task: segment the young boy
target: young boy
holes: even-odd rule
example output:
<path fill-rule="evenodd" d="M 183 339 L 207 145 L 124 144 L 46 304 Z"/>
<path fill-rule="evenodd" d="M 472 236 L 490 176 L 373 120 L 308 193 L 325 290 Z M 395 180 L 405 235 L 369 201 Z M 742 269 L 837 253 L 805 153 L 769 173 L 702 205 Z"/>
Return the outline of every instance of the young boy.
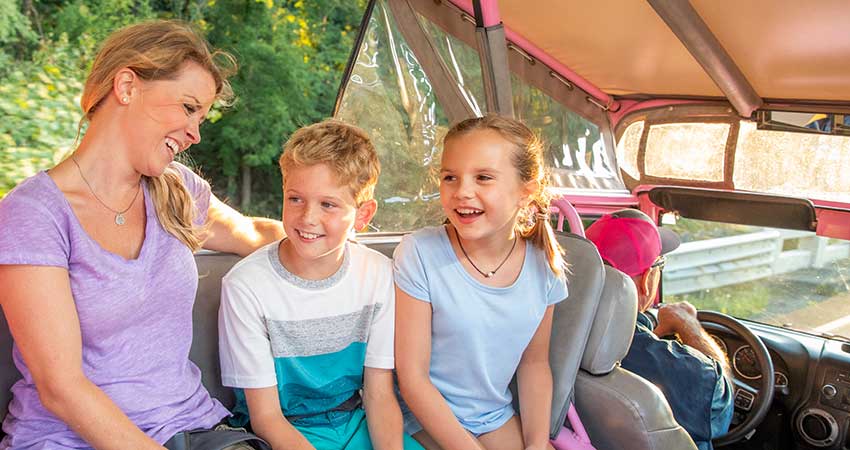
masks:
<path fill-rule="evenodd" d="M 287 238 L 260 249 L 240 262 L 223 278 L 219 328 L 220 351 L 223 384 L 236 388 L 237 403 L 233 420 L 237 426 L 250 423 L 255 433 L 270 443 L 274 449 L 422 449 L 409 436 L 403 436 L 401 414 L 393 388 L 394 296 L 391 261 L 381 254 L 349 240 L 352 231 L 365 228 L 376 212 L 377 204 L 372 195 L 380 170 L 376 152 L 366 133 L 357 128 L 332 119 L 297 130 L 285 145 L 280 164 L 283 180 L 283 222 Z"/>

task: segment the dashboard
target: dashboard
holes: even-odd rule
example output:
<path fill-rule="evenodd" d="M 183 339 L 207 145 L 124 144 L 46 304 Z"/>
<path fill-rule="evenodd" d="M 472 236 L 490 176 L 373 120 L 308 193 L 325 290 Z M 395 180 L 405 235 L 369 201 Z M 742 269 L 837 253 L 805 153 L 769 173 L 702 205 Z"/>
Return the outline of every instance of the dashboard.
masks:
<path fill-rule="evenodd" d="M 754 350 L 748 345 L 740 345 L 734 352 L 730 358 L 731 360 L 730 364 L 734 371 L 736 376 L 742 379 L 755 381 L 761 379 L 762 375 L 756 357 Z M 783 370 L 777 370 L 778 364 L 774 357 L 774 384 L 776 389 L 787 388 L 789 384 L 788 380 L 787 369 Z M 724 353 L 729 355 L 728 349 L 724 349 Z M 720 340 L 717 336 L 712 336 L 716 340 Z"/>
<path fill-rule="evenodd" d="M 747 322 L 747 326 L 760 337 L 769 351 L 774 367 L 774 399 L 769 416 L 760 426 L 765 432 L 756 434 L 752 441 L 741 448 L 813 449 L 850 449 L 850 343 L 825 339 L 804 333 Z M 760 368 L 753 349 L 724 327 L 713 324 L 704 324 L 707 331 L 726 354 L 736 380 L 736 414 L 746 414 L 753 400 L 745 398 L 760 388 Z M 744 389 L 743 383 L 753 389 Z"/>

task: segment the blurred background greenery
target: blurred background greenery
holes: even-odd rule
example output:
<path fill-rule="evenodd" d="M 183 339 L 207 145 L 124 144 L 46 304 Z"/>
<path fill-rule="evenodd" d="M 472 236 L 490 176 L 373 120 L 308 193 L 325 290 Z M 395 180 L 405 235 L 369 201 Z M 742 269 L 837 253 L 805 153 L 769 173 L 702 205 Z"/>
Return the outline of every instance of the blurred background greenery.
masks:
<path fill-rule="evenodd" d="M 49 168 L 73 151 L 82 113 L 78 104 L 84 79 L 100 44 L 109 33 L 123 26 L 152 18 L 182 19 L 191 22 L 203 31 L 213 46 L 233 53 L 239 62 L 239 71 L 232 81 L 238 102 L 220 115 L 214 114 L 202 129 L 203 140 L 189 152 L 190 161 L 211 183 L 218 196 L 246 213 L 279 218 L 281 199 L 280 177 L 276 163 L 282 144 L 296 128 L 331 116 L 338 87 L 365 8 L 365 0 L 0 0 L 0 199 L 20 181 L 40 170 Z"/>

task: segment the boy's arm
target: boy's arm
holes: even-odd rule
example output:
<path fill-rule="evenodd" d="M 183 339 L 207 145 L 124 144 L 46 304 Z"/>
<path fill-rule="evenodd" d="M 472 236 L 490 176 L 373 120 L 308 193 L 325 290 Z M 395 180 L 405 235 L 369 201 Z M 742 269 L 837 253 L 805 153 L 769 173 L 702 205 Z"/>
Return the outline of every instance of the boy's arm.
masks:
<path fill-rule="evenodd" d="M 517 370 L 517 377 L 522 423 L 522 431 L 526 449 L 546 449 L 549 442 L 549 428 L 550 422 L 552 393 L 553 387 L 551 369 L 549 363 L 549 346 L 554 306 L 549 305 L 546 310 L 543 319 L 529 344 L 523 354 Z"/>
<path fill-rule="evenodd" d="M 222 295 L 219 316 L 219 346 L 222 374 L 222 381 L 225 386 L 238 387 L 244 390 L 252 427 L 256 434 L 265 439 L 277 450 L 313 450 L 312 446 L 283 416 L 279 399 L 273 357 L 265 323 L 263 319 L 264 315 L 258 295 L 245 284 L 242 280 L 251 278 L 247 274 L 237 272 L 226 275 L 222 281 Z"/>
<path fill-rule="evenodd" d="M 277 386 L 244 390 L 249 411 L 250 421 L 254 433 L 265 440 L 271 445 L 273 450 L 315 450 L 311 443 L 283 416 L 278 396 Z"/>
<path fill-rule="evenodd" d="M 429 373 L 431 342 L 431 304 L 415 299 L 396 287 L 396 332 L 395 336 L 396 364 L 400 389 L 403 397 L 426 432 L 444 449 L 474 450 L 484 450 L 483 446 L 469 433 L 461 425 L 440 393 L 431 382 Z"/>
<path fill-rule="evenodd" d="M 380 369 L 364 367 L 364 390 L 363 400 L 370 437 L 375 450 L 401 450 L 403 446 L 403 435 L 402 418 L 399 405 L 393 387 L 393 373 L 391 369 Z"/>

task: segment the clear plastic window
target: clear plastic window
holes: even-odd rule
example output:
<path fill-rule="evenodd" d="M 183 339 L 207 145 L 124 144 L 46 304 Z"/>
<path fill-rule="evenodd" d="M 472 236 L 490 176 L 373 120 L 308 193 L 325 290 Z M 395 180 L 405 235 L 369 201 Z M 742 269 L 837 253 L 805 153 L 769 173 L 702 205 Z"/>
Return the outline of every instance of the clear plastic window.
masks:
<path fill-rule="evenodd" d="M 734 182 L 737 189 L 741 189 L 797 196 L 826 200 L 850 202 L 850 138 L 843 136 L 834 136 L 777 131 L 757 130 L 754 122 L 741 122 L 735 158 Z"/>
<path fill-rule="evenodd" d="M 382 171 L 375 193 L 379 206 L 370 231 L 406 231 L 443 222 L 443 216 L 439 202 L 436 176 L 442 148 L 442 140 L 450 125 L 442 107 L 437 101 L 431 83 L 399 30 L 385 1 L 377 1 L 336 114 L 338 118 L 361 127 L 370 134 L 378 150 Z M 599 127 L 568 109 L 541 91 L 513 76 L 513 96 L 516 116 L 541 135 L 547 145 L 545 161 L 551 172 L 553 186 L 562 188 L 625 191 L 613 157 L 613 150 L 606 148 Z M 486 109 L 479 55 L 476 50 L 420 15 L 418 19 L 472 110 L 483 114 Z"/>
<path fill-rule="evenodd" d="M 619 166 L 625 173 L 635 179 L 639 179 L 640 177 L 637 163 L 640 141 L 644 128 L 644 121 L 638 121 L 629 125 L 624 132 L 616 146 L 616 155 Z"/>
<path fill-rule="evenodd" d="M 679 234 L 683 242 L 677 250 L 667 255 L 667 262 L 663 274 L 664 302 L 688 301 L 699 309 L 714 310 L 740 318 L 778 326 L 784 326 L 818 334 L 823 333 L 850 336 L 850 242 L 820 237 L 810 232 L 728 224 L 686 219 L 681 219 L 671 228 Z"/>
<path fill-rule="evenodd" d="M 383 169 L 374 195 L 380 206 L 370 226 L 372 231 L 405 231 L 440 223 L 442 214 L 438 198 L 438 183 L 431 168 L 438 166 L 442 139 L 449 126 L 446 116 L 437 102 L 430 83 L 418 61 L 400 33 L 389 9 L 383 1 L 378 1 L 375 7 L 336 116 L 367 131 L 375 143 Z"/>
<path fill-rule="evenodd" d="M 512 75 L 512 85 L 513 103 L 515 116 L 523 121 L 540 135 L 546 145 L 545 161 L 550 170 L 551 184 L 556 187 L 572 189 L 597 190 L 625 190 L 612 154 L 607 149 L 599 127 L 556 101 L 544 92 Z"/>
<path fill-rule="evenodd" d="M 654 177 L 687 179 L 714 182 L 723 182 L 724 155 L 730 128 L 729 123 L 674 123 L 651 125 L 648 133 L 645 157 L 645 166 L 646 174 Z"/>

